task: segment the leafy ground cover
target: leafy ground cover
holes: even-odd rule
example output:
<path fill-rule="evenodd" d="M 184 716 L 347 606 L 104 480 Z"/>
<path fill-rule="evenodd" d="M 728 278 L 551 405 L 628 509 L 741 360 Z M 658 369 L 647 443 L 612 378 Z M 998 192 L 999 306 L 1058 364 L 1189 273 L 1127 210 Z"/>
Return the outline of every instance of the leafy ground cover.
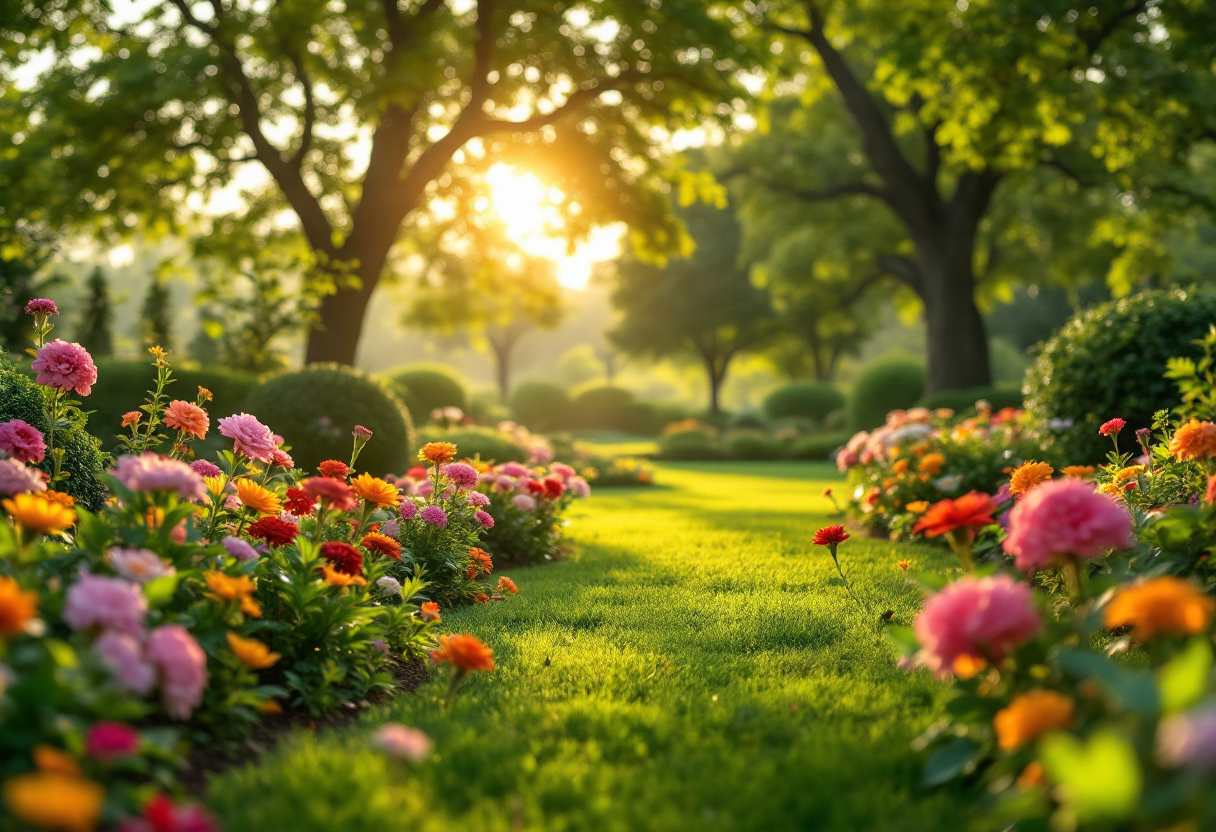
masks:
<path fill-rule="evenodd" d="M 910 558 L 914 569 L 951 566 L 950 553 L 915 544 L 855 539 L 847 550 L 845 568 L 870 610 L 851 602 L 824 551 L 811 546 L 810 536 L 830 519 L 831 505 L 821 492 L 839 477 L 829 465 L 809 463 L 738 464 L 663 464 L 658 487 L 603 492 L 574 510 L 572 559 L 515 574 L 522 589 L 511 605 L 479 605 L 444 615 L 453 630 L 475 632 L 494 648 L 498 670 L 469 679 L 451 708 L 442 709 L 443 678 L 399 699 L 345 732 L 292 738 L 254 765 L 229 771 L 212 781 L 207 798 L 228 832 L 263 830 L 598 830 L 927 830 L 968 828 L 969 803 L 960 791 L 929 792 L 918 786 L 922 760 L 908 744 L 941 713 L 944 689 L 925 675 L 898 671 L 877 622 L 889 608 L 897 621 L 910 622 L 921 600 L 896 563 Z M 431 757 L 413 766 L 384 757 L 368 741 L 374 726 L 389 720 L 421 728 L 435 743 Z"/>

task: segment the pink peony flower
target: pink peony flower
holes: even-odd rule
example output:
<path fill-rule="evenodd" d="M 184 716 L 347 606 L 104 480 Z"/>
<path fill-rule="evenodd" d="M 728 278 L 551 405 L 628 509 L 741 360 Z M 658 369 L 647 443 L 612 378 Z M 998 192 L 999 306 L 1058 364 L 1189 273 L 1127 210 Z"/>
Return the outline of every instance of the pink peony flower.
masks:
<path fill-rule="evenodd" d="M 166 712 L 174 719 L 186 720 L 201 701 L 203 692 L 207 684 L 206 654 L 184 627 L 174 624 L 155 628 L 149 635 L 146 647 L 146 658 L 159 670 L 161 691 Z"/>
<path fill-rule="evenodd" d="M 122 688 L 140 696 L 146 695 L 153 689 L 156 679 L 156 669 L 145 660 L 143 647 L 138 638 L 132 635 L 111 630 L 104 633 L 94 644 L 94 650 L 111 673 L 115 682 Z"/>
<path fill-rule="evenodd" d="M 56 304 L 53 300 L 42 298 L 35 298 L 27 302 L 24 308 L 24 312 L 29 315 L 36 316 L 57 316 L 60 314 Z"/>
<path fill-rule="evenodd" d="M 432 525 L 440 527 L 446 527 L 448 520 L 446 513 L 440 506 L 428 505 L 421 510 L 420 517 L 423 522 Z"/>
<path fill-rule="evenodd" d="M 74 630 L 80 631 L 95 627 L 106 630 L 112 630 L 134 636 L 142 635 L 144 617 L 147 611 L 147 603 L 138 585 L 123 579 L 96 576 L 88 572 L 81 572 L 78 581 L 68 589 L 63 614 L 64 621 Z"/>
<path fill-rule="evenodd" d="M 428 480 L 424 480 L 417 483 L 411 490 L 411 496 L 416 496 L 424 498 L 430 497 L 434 492 L 434 484 Z"/>
<path fill-rule="evenodd" d="M 144 584 L 154 579 L 176 573 L 174 567 L 168 563 L 155 553 L 147 549 L 113 548 L 107 553 L 107 560 L 111 566 L 121 577 L 139 584 Z"/>
<path fill-rule="evenodd" d="M 37 470 L 27 466 L 14 458 L 0 459 L 0 495 L 10 495 L 27 492 L 41 492 L 46 490 L 45 483 Z"/>
<path fill-rule="evenodd" d="M 1030 587 L 1006 575 L 995 575 L 983 578 L 965 577 L 951 584 L 929 598 L 914 624 L 914 629 L 921 646 L 917 661 L 940 677 L 950 676 L 960 658 L 994 662 L 1001 662 L 1009 652 L 1032 637 L 1039 630 L 1040 620 Z"/>
<path fill-rule="evenodd" d="M 519 494 L 512 497 L 511 501 L 515 508 L 521 511 L 531 511 L 535 509 L 537 504 L 535 498 L 525 494 Z"/>
<path fill-rule="evenodd" d="M 206 460 L 199 459 L 190 463 L 189 467 L 203 477 L 221 477 L 224 473 L 218 466 Z"/>
<path fill-rule="evenodd" d="M 209 417 L 206 411 L 191 402 L 179 400 L 174 400 L 165 408 L 163 418 L 165 425 L 172 429 L 179 430 L 201 440 L 205 437 L 210 425 Z"/>
<path fill-rule="evenodd" d="M 467 490 L 473 488 L 478 484 L 479 478 L 477 471 L 470 466 L 463 463 L 452 463 L 442 467 L 441 471 L 459 488 L 463 490 Z"/>
<path fill-rule="evenodd" d="M 526 477 L 530 476 L 531 472 L 529 468 L 517 462 L 508 462 L 498 467 L 497 472 L 501 475 L 515 478 Z"/>
<path fill-rule="evenodd" d="M 488 496 L 479 492 L 473 491 L 466 494 L 466 500 L 469 505 L 478 508 L 483 507 L 490 504 L 490 500 Z"/>
<path fill-rule="evenodd" d="M 231 536 L 226 536 L 221 542 L 230 555 L 238 560 L 247 561 L 258 560 L 260 556 L 257 551 L 247 542 L 237 537 Z"/>
<path fill-rule="evenodd" d="M 399 512 L 402 519 L 407 521 L 413 519 L 417 512 L 417 505 L 412 501 L 407 499 L 400 504 L 399 508 Z"/>
<path fill-rule="evenodd" d="M 255 417 L 246 413 L 241 413 L 219 419 L 219 428 L 221 435 L 233 440 L 235 452 L 264 463 L 270 463 L 278 444 L 273 433 Z"/>
<path fill-rule="evenodd" d="M 550 468 L 550 474 L 563 479 L 569 479 L 574 477 L 578 473 L 571 466 L 561 463 L 554 463 Z"/>
<path fill-rule="evenodd" d="M 474 516 L 478 523 L 484 528 L 490 528 L 494 526 L 495 522 L 493 517 L 485 511 L 481 509 L 477 509 L 474 513 Z"/>
<path fill-rule="evenodd" d="M 373 747 L 389 756 L 417 763 L 426 759 L 431 754 L 432 744 L 428 736 L 420 730 L 397 724 L 382 725 L 375 731 L 371 740 Z"/>
<path fill-rule="evenodd" d="M 1204 771 L 1216 768 L 1216 703 L 1209 702 L 1191 710 L 1167 717 L 1159 723 L 1156 741 L 1158 760 L 1167 767 L 1179 767 L 1184 766 Z"/>
<path fill-rule="evenodd" d="M 1099 556 L 1112 549 L 1125 549 L 1134 545 L 1131 516 L 1119 503 L 1094 489 L 1092 484 L 1083 480 L 1068 478 L 1043 483 L 1030 491 L 1013 509 L 1010 515 L 1010 532 L 1003 544 L 1004 550 L 1015 558 L 1015 565 L 1027 574 L 1056 563 L 1063 555 L 1087 559 Z"/>
<path fill-rule="evenodd" d="M 127 455 L 120 458 L 116 466 L 111 472 L 121 484 L 130 490 L 139 492 L 156 491 L 175 491 L 184 500 L 201 501 L 207 496 L 207 490 L 203 478 L 186 463 L 150 452 L 144 452 L 138 456 Z"/>
<path fill-rule="evenodd" d="M 590 486 L 586 479 L 577 476 L 570 479 L 567 485 L 570 492 L 577 498 L 586 498 L 590 496 L 591 492 Z"/>
<path fill-rule="evenodd" d="M 78 343 L 71 343 L 60 340 L 55 340 L 43 346 L 38 352 L 32 364 L 32 370 L 37 373 L 36 383 L 65 391 L 73 390 L 80 396 L 90 396 L 92 385 L 97 381 L 97 370 L 88 351 Z"/>
<path fill-rule="evenodd" d="M 134 755 L 138 751 L 140 739 L 137 731 L 131 727 L 122 723 L 110 721 L 102 721 L 91 726 L 85 737 L 86 752 L 89 756 L 107 762 L 111 762 L 117 759 Z"/>
<path fill-rule="evenodd" d="M 499 476 L 496 480 L 494 489 L 500 493 L 508 493 L 515 489 L 515 480 L 508 476 Z"/>
<path fill-rule="evenodd" d="M 46 446 L 42 433 L 22 419 L 13 419 L 0 424 L 0 451 L 21 462 L 35 464 L 40 463 L 45 457 Z"/>

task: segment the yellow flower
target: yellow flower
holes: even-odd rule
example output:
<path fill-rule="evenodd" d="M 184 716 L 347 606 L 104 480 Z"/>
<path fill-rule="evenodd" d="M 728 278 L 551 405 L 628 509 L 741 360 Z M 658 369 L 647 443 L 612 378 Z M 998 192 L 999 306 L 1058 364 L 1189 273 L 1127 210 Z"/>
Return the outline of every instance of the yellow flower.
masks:
<path fill-rule="evenodd" d="M 1010 492 L 1015 496 L 1022 496 L 1038 485 L 1050 480 L 1054 471 L 1052 466 L 1045 462 L 1029 461 L 1014 470 L 1011 475 L 1010 486 Z"/>
<path fill-rule="evenodd" d="M 1073 478 L 1084 479 L 1092 476 L 1095 472 L 1094 466 L 1084 465 L 1074 465 L 1062 468 L 1061 471 L 1066 477 Z"/>
<path fill-rule="evenodd" d="M 225 484 L 224 477 L 204 477 L 204 483 L 209 493 L 214 496 L 220 495 L 223 491 Z"/>
<path fill-rule="evenodd" d="M 945 462 L 945 456 L 939 453 L 929 453 L 922 458 L 918 466 L 918 470 L 922 473 L 930 476 L 938 474 Z"/>
<path fill-rule="evenodd" d="M 998 712 L 994 719 L 994 726 L 1000 747 L 1007 752 L 1014 752 L 1048 731 L 1067 729 L 1072 722 L 1075 702 L 1069 697 L 1051 690 L 1037 689 L 1018 696 L 1006 707 Z"/>
<path fill-rule="evenodd" d="M 418 459 L 436 465 L 450 462 L 456 457 L 457 449 L 454 444 L 446 442 L 432 442 L 424 445 L 419 452 Z"/>
<path fill-rule="evenodd" d="M 248 478 L 240 478 L 233 481 L 237 496 L 241 503 L 262 515 L 278 515 L 282 510 L 282 504 L 279 498 L 274 493 Z"/>
<path fill-rule="evenodd" d="M 34 772 L 15 777 L 2 784 L 4 801 L 12 815 L 18 820 L 37 828 L 57 832 L 92 832 L 97 826 L 105 800 L 105 791 L 99 784 L 80 777 L 51 772 Z"/>
<path fill-rule="evenodd" d="M 348 587 L 352 585 L 367 586 L 367 581 L 363 577 L 338 571 L 328 564 L 321 564 L 324 579 L 327 584 L 338 587 Z"/>
<path fill-rule="evenodd" d="M 36 593 L 24 591 L 16 581 L 10 578 L 0 576 L 0 639 L 24 633 L 27 622 L 36 614 L 38 597 Z"/>
<path fill-rule="evenodd" d="M 1136 641 L 1146 641 L 1159 634 L 1174 635 L 1192 635 L 1206 631 L 1216 609 L 1216 602 L 1190 582 L 1179 578 L 1167 576 L 1153 579 L 1132 585 L 1122 590 L 1106 605 L 1103 622 L 1108 629 L 1130 626 L 1134 628 L 1132 635 Z"/>
<path fill-rule="evenodd" d="M 227 632 L 227 641 L 230 648 L 237 658 L 250 668 L 257 670 L 268 668 L 273 665 L 281 658 L 281 654 L 273 652 L 262 642 L 256 639 L 244 638 L 233 632 Z"/>
<path fill-rule="evenodd" d="M 1121 483 L 1139 476 L 1145 471 L 1144 465 L 1132 465 L 1121 469 L 1115 474 L 1113 480 L 1116 484 Z"/>
<path fill-rule="evenodd" d="M 913 514 L 923 514 L 930 506 L 929 501 L 921 500 L 917 501 L 909 502 L 906 507 L 907 511 Z"/>
<path fill-rule="evenodd" d="M 70 527 L 76 522 L 76 515 L 73 510 L 53 500 L 49 500 L 40 495 L 21 493 L 0 502 L 4 509 L 14 521 L 24 529 L 40 532 L 60 531 Z"/>
<path fill-rule="evenodd" d="M 1201 422 L 1192 418 L 1188 423 L 1179 427 L 1171 439 L 1169 445 L 1169 451 L 1179 460 L 1205 459 L 1216 455 L 1216 424 L 1207 421 Z"/>
<path fill-rule="evenodd" d="M 381 507 L 387 507 L 396 506 L 400 500 L 400 492 L 396 487 L 377 477 L 364 473 L 351 480 L 350 484 L 353 489 L 362 499 Z"/>
<path fill-rule="evenodd" d="M 259 617 L 263 614 L 256 601 L 251 597 L 256 588 L 252 579 L 244 575 L 235 577 L 229 576 L 221 572 L 212 570 L 203 575 L 205 581 L 211 591 L 210 597 L 227 602 L 239 601 L 241 611 L 252 617 Z"/>

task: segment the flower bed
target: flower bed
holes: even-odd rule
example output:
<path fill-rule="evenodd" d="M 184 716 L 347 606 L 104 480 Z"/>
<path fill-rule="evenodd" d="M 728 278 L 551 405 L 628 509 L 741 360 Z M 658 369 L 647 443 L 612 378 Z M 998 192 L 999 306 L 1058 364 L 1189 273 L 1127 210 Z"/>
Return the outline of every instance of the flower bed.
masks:
<path fill-rule="evenodd" d="M 393 691 L 401 667 L 422 657 L 453 666 L 449 700 L 468 673 L 494 669 L 491 652 L 472 635 L 438 635 L 443 606 L 504 599 L 518 590 L 510 576 L 492 576 L 496 501 L 507 524 L 526 511 L 489 494 L 476 467 L 456 461 L 457 447 L 443 442 L 422 447 L 419 468 L 395 483 L 357 471 L 358 459 L 373 433 L 355 425 L 349 459 L 324 461 L 314 477 L 297 470 L 284 440 L 247 413 L 218 418 L 215 428 L 231 445 L 212 460 L 193 459 L 192 447 L 213 429 L 205 388 L 189 401 L 168 396 L 173 374 L 165 353 L 152 349 L 157 380 L 144 405 L 123 416 L 119 458 L 100 478 L 110 494 L 99 511 L 88 511 L 62 490 L 68 473 L 56 426 L 84 418 L 71 394 L 86 397 L 97 374 L 90 355 L 78 345 L 48 339 L 57 311 L 49 300 L 31 303 L 37 337 L 35 365 L 51 429 L 44 433 L 22 419 L 0 422 L 0 493 L 6 520 L 0 529 L 0 828 L 162 830 L 202 832 L 215 826 L 200 808 L 176 802 L 180 766 L 193 743 L 221 749 L 243 740 L 265 715 L 292 709 L 315 715 Z M 546 533 L 529 538 L 530 555 L 558 546 L 561 511 L 587 484 L 556 464 L 540 482 L 544 503 L 530 510 Z"/>

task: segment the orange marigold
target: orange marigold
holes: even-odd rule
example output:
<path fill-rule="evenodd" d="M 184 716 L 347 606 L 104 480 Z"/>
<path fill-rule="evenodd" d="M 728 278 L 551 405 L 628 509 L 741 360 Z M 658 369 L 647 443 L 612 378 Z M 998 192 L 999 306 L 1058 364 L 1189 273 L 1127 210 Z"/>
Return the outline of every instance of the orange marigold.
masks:
<path fill-rule="evenodd" d="M 367 550 L 395 560 L 400 560 L 401 554 L 401 545 L 391 537 L 375 532 L 370 532 L 363 537 L 360 543 Z"/>
<path fill-rule="evenodd" d="M 282 510 L 282 503 L 278 496 L 268 489 L 248 478 L 240 478 L 233 481 L 237 496 L 242 504 L 263 515 L 278 515 Z"/>
<path fill-rule="evenodd" d="M 918 469 L 920 473 L 932 476 L 938 474 L 945 462 L 945 458 L 943 454 L 937 453 L 929 453 L 923 457 L 918 465 Z"/>
<path fill-rule="evenodd" d="M 396 487 L 381 479 L 365 473 L 351 480 L 351 487 L 361 498 L 380 507 L 396 506 L 400 501 L 400 492 Z"/>
<path fill-rule="evenodd" d="M 344 479 L 350 474 L 350 468 L 343 462 L 336 460 L 324 460 L 318 466 L 318 471 L 322 476 L 339 479 Z"/>
<path fill-rule="evenodd" d="M 419 450 L 418 459 L 435 465 L 449 463 L 456 457 L 457 449 L 454 444 L 446 442 L 432 442 L 425 445 Z"/>
<path fill-rule="evenodd" d="M 1196 419 L 1191 419 L 1187 424 L 1180 426 L 1171 439 L 1169 445 L 1169 451 L 1177 460 L 1186 460 L 1205 459 L 1216 455 L 1216 424 L 1206 421 L 1202 422 Z"/>
<path fill-rule="evenodd" d="M 1122 590 L 1107 604 L 1104 613 L 1104 625 L 1110 629 L 1128 626 L 1134 627 L 1132 635 L 1136 641 L 1146 641 L 1157 635 L 1194 635 L 1206 630 L 1216 609 L 1216 602 L 1191 582 L 1179 578 L 1166 576 L 1137 583 Z"/>
<path fill-rule="evenodd" d="M 210 597 L 227 602 L 238 601 L 242 612 L 251 617 L 260 617 L 262 613 L 258 604 L 252 597 L 256 587 L 252 579 L 244 575 L 233 577 L 218 571 L 213 570 L 203 574 L 205 582 L 210 590 Z"/>
<path fill-rule="evenodd" d="M 1050 731 L 1066 729 L 1072 724 L 1075 703 L 1072 698 L 1051 690 L 1037 689 L 1018 696 L 1006 707 L 997 713 L 993 723 L 1000 747 L 1008 753 L 1023 747 L 1041 735 Z"/>
<path fill-rule="evenodd" d="M 1022 496 L 1038 485 L 1050 481 L 1055 469 L 1049 464 L 1044 462 L 1028 461 L 1014 470 L 1011 475 L 1010 486 L 1010 492 L 1015 496 Z"/>
<path fill-rule="evenodd" d="M 1096 470 L 1094 466 L 1086 465 L 1075 465 L 1071 466 L 1067 466 L 1061 469 L 1061 473 L 1070 478 L 1084 479 L 1093 475 Z"/>
<path fill-rule="evenodd" d="M 0 504 L 12 520 L 24 529 L 42 533 L 59 531 L 71 527 L 76 521 L 75 511 L 54 500 L 50 500 L 39 494 L 21 493 L 0 502 Z"/>
<path fill-rule="evenodd" d="M 16 581 L 10 578 L 0 576 L 0 639 L 24 633 L 27 622 L 36 614 L 38 597 L 36 593 L 24 591 Z"/>
<path fill-rule="evenodd" d="M 919 500 L 917 501 L 909 502 L 906 507 L 907 511 L 913 514 L 923 514 L 930 506 L 930 502 L 923 500 Z"/>
<path fill-rule="evenodd" d="M 902 474 L 907 471 L 910 463 L 908 459 L 898 459 L 892 466 L 892 471 L 897 474 Z"/>
<path fill-rule="evenodd" d="M 493 671 L 495 667 L 491 649 L 475 636 L 468 634 L 457 634 L 450 636 L 439 636 L 439 647 L 431 651 L 430 656 L 433 662 L 437 664 L 449 663 L 461 671 Z"/>
<path fill-rule="evenodd" d="M 493 571 L 493 564 L 490 554 L 481 548 L 474 547 L 469 550 L 469 555 L 472 561 L 478 566 L 479 570 L 487 574 Z"/>
<path fill-rule="evenodd" d="M 105 789 L 100 785 L 83 777 L 55 772 L 33 772 L 12 777 L 3 784 L 3 797 L 10 813 L 19 821 L 38 829 L 68 832 L 90 832 L 97 827 L 105 802 Z"/>
<path fill-rule="evenodd" d="M 263 669 L 273 666 L 281 658 L 281 654 L 273 652 L 261 641 L 249 638 L 245 638 L 233 632 L 228 632 L 226 637 L 229 647 L 239 660 L 252 669 L 257 670 Z"/>

